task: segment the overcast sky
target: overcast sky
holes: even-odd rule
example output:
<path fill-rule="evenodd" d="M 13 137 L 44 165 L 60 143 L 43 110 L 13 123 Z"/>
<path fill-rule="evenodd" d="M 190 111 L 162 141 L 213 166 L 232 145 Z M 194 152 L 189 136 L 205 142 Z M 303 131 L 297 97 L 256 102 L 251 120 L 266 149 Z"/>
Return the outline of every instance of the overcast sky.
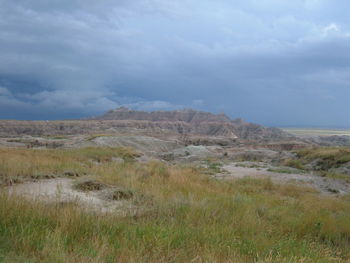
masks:
<path fill-rule="evenodd" d="M 350 0 L 244 0 L 240 1 L 220 0 L 183 0 L 179 1 L 155 0 L 0 0 L 0 119 L 50 119 L 77 118 L 95 115 L 122 105 L 141 110 L 163 110 L 189 108 L 215 112 L 224 112 L 233 118 L 241 117 L 249 121 L 272 126 L 327 126 L 350 127 Z"/>

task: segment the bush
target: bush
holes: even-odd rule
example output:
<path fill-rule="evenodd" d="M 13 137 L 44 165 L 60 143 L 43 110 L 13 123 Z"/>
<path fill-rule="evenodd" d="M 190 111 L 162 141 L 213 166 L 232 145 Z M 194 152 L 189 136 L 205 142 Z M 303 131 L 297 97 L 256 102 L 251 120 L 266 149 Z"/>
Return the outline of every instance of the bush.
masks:
<path fill-rule="evenodd" d="M 291 159 L 287 160 L 284 164 L 286 166 L 302 170 L 305 170 L 305 168 L 302 162 L 300 161 L 302 160 L 298 160 Z"/>

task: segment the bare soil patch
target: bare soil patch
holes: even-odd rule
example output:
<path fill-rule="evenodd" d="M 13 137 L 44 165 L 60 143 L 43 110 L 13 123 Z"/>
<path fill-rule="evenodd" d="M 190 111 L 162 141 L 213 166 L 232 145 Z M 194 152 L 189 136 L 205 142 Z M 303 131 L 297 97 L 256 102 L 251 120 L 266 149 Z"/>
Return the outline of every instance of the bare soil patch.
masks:
<path fill-rule="evenodd" d="M 293 183 L 301 185 L 306 185 L 314 188 L 320 192 L 324 194 L 350 194 L 350 183 L 343 180 L 334 179 L 330 178 L 326 178 L 312 174 L 285 173 L 272 172 L 268 171 L 267 167 L 254 168 L 237 166 L 237 163 L 231 163 L 226 165 L 222 166 L 223 173 L 216 174 L 215 177 L 220 178 L 227 179 L 238 178 L 238 179 L 247 177 L 256 178 L 270 178 L 273 182 L 280 183 Z"/>
<path fill-rule="evenodd" d="M 115 212 L 124 215 L 128 214 L 133 211 L 139 209 L 130 201 L 130 197 L 133 195 L 128 192 L 125 193 L 121 190 L 109 189 L 106 185 L 100 184 L 91 180 L 87 180 L 77 184 L 82 187 L 77 189 L 75 182 L 75 180 L 67 178 L 59 178 L 57 179 L 40 180 L 36 182 L 30 182 L 11 186 L 6 188 L 9 195 L 20 196 L 32 200 L 50 203 L 75 203 L 84 209 L 90 211 L 104 213 Z"/>

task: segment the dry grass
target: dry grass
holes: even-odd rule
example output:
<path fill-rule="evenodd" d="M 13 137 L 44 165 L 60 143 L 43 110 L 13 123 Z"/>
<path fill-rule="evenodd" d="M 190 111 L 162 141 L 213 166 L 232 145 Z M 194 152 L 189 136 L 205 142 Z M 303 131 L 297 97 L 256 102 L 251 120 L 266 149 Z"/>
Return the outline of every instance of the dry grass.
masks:
<path fill-rule="evenodd" d="M 306 162 L 314 160 L 319 160 L 319 164 L 323 170 L 326 170 L 332 168 L 336 168 L 345 163 L 350 162 L 350 148 L 348 147 L 320 147 L 316 148 L 311 148 L 303 149 L 297 152 L 297 154 L 301 161 Z"/>
<path fill-rule="evenodd" d="M 332 157 L 341 155 L 346 154 L 346 155 L 350 153 L 350 148 L 348 147 L 316 147 L 312 148 L 309 148 L 303 149 L 299 151 L 301 155 L 315 158 L 316 157 Z"/>
<path fill-rule="evenodd" d="M 230 182 L 215 180 L 193 167 L 169 166 L 159 162 L 141 164 L 132 161 L 133 151 L 124 149 L 89 149 L 77 150 L 48 150 L 42 151 L 9 149 L 0 151 L 1 163 L 1 176 L 23 176 L 39 172 L 55 173 L 70 169 L 90 174 L 94 180 L 125 189 L 130 189 L 145 207 L 145 212 L 129 217 L 120 217 L 113 215 L 86 214 L 73 204 L 63 206 L 42 204 L 19 199 L 11 199 L 5 194 L 0 194 L 0 262 L 256 262 L 349 262 L 350 228 L 350 199 L 346 197 L 339 199 L 320 196 L 311 189 L 298 187 L 294 185 L 275 185 L 270 180 L 243 179 Z M 121 163 L 113 162 L 111 157 L 128 156 L 128 161 Z"/>
<path fill-rule="evenodd" d="M 131 161 L 139 155 L 130 148 L 88 148 L 80 149 L 58 150 L 41 150 L 13 149 L 0 148 L 0 185 L 34 178 L 46 177 L 48 175 L 60 176 L 68 171 L 75 174 L 81 175 L 90 173 L 90 168 L 94 166 L 94 163 L 100 163 L 111 162 L 115 158 L 122 158 L 127 161 Z"/>
<path fill-rule="evenodd" d="M 299 160 L 288 159 L 284 161 L 283 165 L 289 167 L 295 168 L 301 170 L 305 170 L 304 164 Z"/>

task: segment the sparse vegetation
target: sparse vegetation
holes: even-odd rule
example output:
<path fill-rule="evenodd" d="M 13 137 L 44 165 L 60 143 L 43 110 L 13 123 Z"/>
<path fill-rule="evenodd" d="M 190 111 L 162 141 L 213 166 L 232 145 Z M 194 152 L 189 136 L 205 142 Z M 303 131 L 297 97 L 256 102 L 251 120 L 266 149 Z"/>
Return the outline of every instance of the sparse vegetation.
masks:
<path fill-rule="evenodd" d="M 344 175 L 339 173 L 333 172 L 322 172 L 321 171 L 320 176 L 333 179 L 339 179 L 344 181 L 350 183 L 350 177 L 348 175 Z"/>
<path fill-rule="evenodd" d="M 301 170 L 305 170 L 305 168 L 303 164 L 300 160 L 290 159 L 289 159 L 285 161 L 284 164 L 286 166 L 294 168 Z"/>
<path fill-rule="evenodd" d="M 51 139 L 58 140 L 63 140 L 68 138 L 68 136 L 62 135 L 57 135 L 55 136 L 50 136 L 47 138 Z"/>
<path fill-rule="evenodd" d="M 114 189 L 111 193 L 111 199 L 114 200 L 126 200 L 130 199 L 134 197 L 134 193 L 130 190 L 125 190 L 127 189 L 118 188 L 120 189 Z"/>
<path fill-rule="evenodd" d="M 346 166 L 350 166 L 350 147 L 313 147 L 303 149 L 296 152 L 297 159 L 291 160 L 287 160 L 284 164 L 288 166 L 300 169 L 311 171 L 315 171 L 319 175 L 325 177 L 339 179 L 349 181 L 350 169 L 339 170 L 339 168 Z"/>
<path fill-rule="evenodd" d="M 336 168 L 345 163 L 350 162 L 350 148 L 346 147 L 321 147 L 317 148 L 311 148 L 303 149 L 297 152 L 297 155 L 301 162 L 306 163 L 317 160 L 317 165 L 319 170 L 328 170 L 332 168 Z"/>
<path fill-rule="evenodd" d="M 95 139 L 100 137 L 104 137 L 111 136 L 111 134 L 94 134 L 90 135 L 87 139 L 89 141 L 91 141 Z"/>
<path fill-rule="evenodd" d="M 210 174 L 216 174 L 222 172 L 221 166 L 222 168 L 223 164 L 221 162 L 214 158 L 208 158 L 204 161 L 207 168 L 207 172 Z"/>
<path fill-rule="evenodd" d="M 259 162 L 253 163 L 246 163 L 242 162 L 244 163 L 238 163 L 234 164 L 237 166 L 235 167 L 251 168 L 257 168 L 257 169 L 261 168 L 265 168 L 267 167 L 265 163 L 257 163 Z"/>
<path fill-rule="evenodd" d="M 280 173 L 291 174 L 296 172 L 287 168 L 282 167 L 278 167 L 276 168 L 271 168 L 267 169 L 267 171 L 276 173 Z"/>
<path fill-rule="evenodd" d="M 85 213 L 74 204 L 52 205 L 8 196 L 3 190 L 0 194 L 0 262 L 260 262 L 350 262 L 350 226 L 350 198 L 333 198 L 319 195 L 312 189 L 288 184 L 276 185 L 269 180 L 243 179 L 232 181 L 215 180 L 197 168 L 169 165 L 156 161 L 143 164 L 132 161 L 136 154 L 131 149 L 119 148 L 89 148 L 69 150 L 34 150 L 0 149 L 0 178 L 17 177 L 25 177 L 37 174 L 60 174 L 67 170 L 89 174 L 91 180 L 119 189 L 126 189 L 131 195 L 127 198 L 135 198 L 146 208 L 143 213 L 122 217 L 116 214 Z M 121 157 L 129 161 L 122 163 L 113 162 L 112 157 Z M 211 169 L 216 169 L 217 165 L 213 161 Z"/>
<path fill-rule="evenodd" d="M 89 179 L 86 179 L 78 181 L 74 184 L 74 188 L 81 191 L 92 191 L 101 190 L 107 187 L 105 184 L 98 182 L 94 180 Z"/>
<path fill-rule="evenodd" d="M 268 169 L 267 170 L 267 171 L 277 173 L 294 174 L 302 174 L 306 172 L 303 170 L 302 170 L 295 168 L 280 166 L 282 167 L 272 167 Z"/>

